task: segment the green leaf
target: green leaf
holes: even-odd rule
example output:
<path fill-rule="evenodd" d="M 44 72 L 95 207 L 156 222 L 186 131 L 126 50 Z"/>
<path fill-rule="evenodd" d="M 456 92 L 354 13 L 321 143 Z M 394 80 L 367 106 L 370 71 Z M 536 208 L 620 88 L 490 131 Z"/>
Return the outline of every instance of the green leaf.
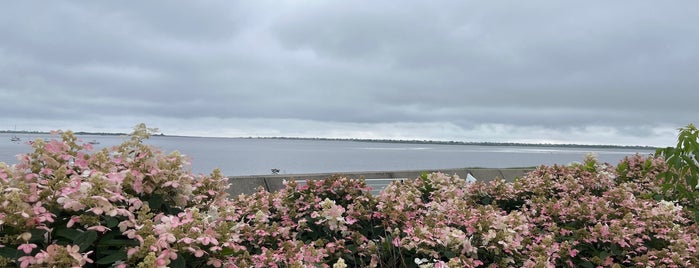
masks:
<path fill-rule="evenodd" d="M 692 162 L 693 164 L 693 161 L 690 156 L 691 155 L 685 154 L 681 156 L 681 158 L 683 162 L 684 165 L 685 163 L 685 167 L 688 167 Z"/>
<path fill-rule="evenodd" d="M 691 189 L 697 186 L 698 180 L 697 176 L 687 176 L 687 182 Z"/>
<path fill-rule="evenodd" d="M 223 247 L 221 251 L 221 255 L 225 256 L 234 255 L 236 252 L 232 249 L 227 247 Z"/>
<path fill-rule="evenodd" d="M 621 256 L 623 253 L 622 249 L 617 245 L 615 244 L 613 244 L 611 248 L 611 256 Z"/>
<path fill-rule="evenodd" d="M 72 242 L 83 232 L 81 232 L 75 229 L 64 227 L 66 226 L 62 226 L 60 227 L 56 227 L 55 232 L 55 237 L 60 237 L 65 238 Z"/>
<path fill-rule="evenodd" d="M 154 193 L 148 201 L 149 206 L 152 210 L 153 209 L 159 210 L 161 207 L 164 201 L 161 195 L 157 194 Z"/>
<path fill-rule="evenodd" d="M 648 158 L 644 163 L 644 174 L 648 171 L 649 171 L 653 164 L 651 158 Z"/>
<path fill-rule="evenodd" d="M 679 157 L 679 156 L 680 155 L 672 153 L 674 154 L 669 154 L 666 159 L 666 161 L 670 167 L 678 168 L 681 163 Z"/>
<path fill-rule="evenodd" d="M 113 228 L 117 226 L 119 222 L 119 221 L 117 218 L 109 216 L 104 216 L 106 217 L 103 217 L 104 226 L 108 227 L 109 228 Z"/>
<path fill-rule="evenodd" d="M 79 246 L 80 250 L 81 253 L 87 251 L 88 247 L 89 249 L 93 243 L 97 240 L 98 236 L 97 232 L 95 231 L 89 230 L 91 231 L 86 231 L 80 234 L 75 238 L 74 242 Z"/>
<path fill-rule="evenodd" d="M 119 231 L 114 230 L 109 232 L 102 237 L 99 242 L 99 246 L 107 246 L 105 247 L 114 246 L 118 247 L 131 246 L 136 246 L 140 245 L 139 241 L 133 239 L 129 239 L 121 234 Z"/>
<path fill-rule="evenodd" d="M 663 239 L 655 237 L 656 236 L 651 236 L 647 243 L 648 246 L 652 249 L 663 249 L 669 247 L 667 246 L 671 243 Z"/>
<path fill-rule="evenodd" d="M 695 175 L 699 174 L 699 166 L 696 166 L 698 165 L 692 163 L 692 164 L 689 165 L 689 173 L 694 176 L 697 176 Z"/>
<path fill-rule="evenodd" d="M 488 195 L 483 195 L 485 196 L 481 196 L 480 200 L 480 204 L 484 205 L 488 205 L 492 204 L 493 200 L 493 198 Z"/>
<path fill-rule="evenodd" d="M 14 248 L 5 246 L 0 248 L 0 256 L 14 260 L 15 260 L 21 256 L 20 251 Z"/>
<path fill-rule="evenodd" d="M 45 240 L 45 238 L 44 237 L 47 231 L 46 230 L 36 229 L 32 229 L 30 230 L 31 236 L 29 242 L 34 243 L 39 243 Z"/>
<path fill-rule="evenodd" d="M 584 261 L 578 264 L 581 265 L 579 266 L 586 268 L 595 268 L 596 266 L 594 264 L 589 261 Z"/>
<path fill-rule="evenodd" d="M 176 259 L 171 261 L 169 267 L 174 268 L 186 268 L 186 262 L 184 258 L 181 254 L 177 254 L 177 258 Z"/>
<path fill-rule="evenodd" d="M 127 259 L 127 255 L 125 251 L 117 251 L 102 258 L 96 261 L 97 264 L 102 264 L 104 265 L 113 264 L 119 261 L 122 261 Z"/>
<path fill-rule="evenodd" d="M 682 151 L 686 154 L 692 153 L 691 152 L 692 146 L 689 139 L 684 139 L 682 143 L 683 150 Z"/>
<path fill-rule="evenodd" d="M 165 210 L 164 212 L 170 215 L 176 215 L 184 211 L 184 210 L 181 209 L 177 207 L 173 207 L 165 203 L 164 206 L 165 207 L 164 210 Z"/>

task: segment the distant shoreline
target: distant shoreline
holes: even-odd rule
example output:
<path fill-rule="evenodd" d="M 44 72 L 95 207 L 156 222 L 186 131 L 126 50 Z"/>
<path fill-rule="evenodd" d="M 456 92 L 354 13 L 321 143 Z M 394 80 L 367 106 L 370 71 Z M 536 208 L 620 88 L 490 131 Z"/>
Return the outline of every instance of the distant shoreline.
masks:
<path fill-rule="evenodd" d="M 500 146 L 523 147 L 541 147 L 564 148 L 585 148 L 608 149 L 632 149 L 655 150 L 661 147 L 634 145 L 619 145 L 597 144 L 564 144 L 542 143 L 497 142 L 475 142 L 453 141 L 417 140 L 387 139 L 371 139 L 349 138 L 324 138 L 294 137 L 206 137 L 196 136 L 174 135 L 166 135 L 161 133 L 152 135 L 155 136 L 187 137 L 194 138 L 222 138 L 245 139 L 265 139 L 288 140 L 334 141 L 344 141 L 361 142 L 384 143 L 417 144 L 444 145 L 463 145 L 486 146 Z M 79 132 L 72 132 L 76 135 L 91 135 L 114 136 L 124 136 L 130 134 L 124 133 L 86 132 L 81 131 Z M 0 130 L 0 133 L 19 134 L 50 134 L 50 132 L 38 131 L 24 131 Z"/>
<path fill-rule="evenodd" d="M 112 136 L 123 136 L 128 135 L 130 134 L 124 133 L 117 133 L 95 132 L 84 132 L 80 131 L 82 132 L 72 132 L 76 135 L 91 135 Z M 13 134 L 51 134 L 50 132 L 42 131 L 24 131 L 4 130 L 0 130 L 0 133 Z"/>
<path fill-rule="evenodd" d="M 347 141 L 364 142 L 387 143 L 418 144 L 452 145 L 465 145 L 488 146 L 501 146 L 524 147 L 546 147 L 569 148 L 588 148 L 611 149 L 617 148 L 626 149 L 641 149 L 654 150 L 660 147 L 649 146 L 629 145 L 609 145 L 565 144 L 537 143 L 496 142 L 474 142 L 452 141 L 419 140 L 406 140 L 384 139 L 369 139 L 347 138 L 315 138 L 293 137 L 245 137 L 242 139 L 269 139 L 292 140 L 309 140 L 332 141 Z"/>

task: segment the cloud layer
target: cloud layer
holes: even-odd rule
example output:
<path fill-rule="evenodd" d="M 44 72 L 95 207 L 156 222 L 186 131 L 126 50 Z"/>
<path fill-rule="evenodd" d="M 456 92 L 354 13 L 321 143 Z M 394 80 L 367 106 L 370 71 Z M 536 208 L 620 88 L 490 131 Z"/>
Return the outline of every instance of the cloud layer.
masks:
<path fill-rule="evenodd" d="M 15 124 L 25 129 L 66 128 L 101 131 L 124 131 L 140 121 L 161 129 L 166 133 L 214 136 L 313 136 L 584 143 L 667 145 L 674 140 L 674 129 L 697 120 L 698 79 L 694 71 L 699 69 L 699 25 L 699 2 L 677 1 L 660 5 L 651 1 L 628 1 L 571 3 L 539 0 L 493 2 L 473 1 L 281 1 L 213 1 L 205 3 L 186 1 L 150 1 L 146 3 L 96 3 L 23 1 L 5 4 L 0 16 L 0 114 L 8 129 Z"/>

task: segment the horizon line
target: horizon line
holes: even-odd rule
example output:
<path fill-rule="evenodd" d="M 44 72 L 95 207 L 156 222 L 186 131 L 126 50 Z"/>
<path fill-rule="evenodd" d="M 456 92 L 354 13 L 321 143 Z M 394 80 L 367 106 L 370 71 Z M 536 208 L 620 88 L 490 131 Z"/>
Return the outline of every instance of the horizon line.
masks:
<path fill-rule="evenodd" d="M 415 139 L 374 138 L 356 138 L 310 137 L 286 136 L 211 136 L 185 135 L 165 134 L 161 132 L 156 134 L 151 134 L 151 136 L 188 137 L 186 138 L 219 138 L 242 139 L 276 139 L 299 140 L 317 140 L 340 141 L 372 142 L 393 143 L 420 144 L 457 145 L 472 145 L 495 146 L 528 146 L 551 147 L 571 147 L 594 148 L 617 148 L 640 149 L 656 149 L 664 147 L 645 145 L 631 145 L 609 144 L 562 143 L 545 143 L 501 141 L 470 141 Z M 75 131 L 70 131 L 77 135 L 96 135 L 111 136 L 130 135 L 129 133 L 119 132 L 105 132 Z M 6 130 L 0 130 L 0 133 L 29 134 L 52 134 L 48 131 Z"/>

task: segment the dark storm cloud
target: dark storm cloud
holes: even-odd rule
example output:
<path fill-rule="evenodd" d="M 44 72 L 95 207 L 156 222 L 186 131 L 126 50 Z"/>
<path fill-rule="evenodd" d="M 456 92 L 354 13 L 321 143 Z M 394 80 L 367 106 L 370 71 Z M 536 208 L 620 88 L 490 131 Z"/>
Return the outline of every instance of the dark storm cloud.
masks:
<path fill-rule="evenodd" d="M 164 124 L 181 125 L 179 120 L 211 123 L 197 127 L 216 129 L 216 124 L 248 126 L 250 131 L 231 130 L 230 133 L 291 133 L 299 135 L 323 135 L 343 129 L 359 135 L 396 137 L 397 133 L 417 133 L 410 137 L 443 138 L 489 136 L 488 132 L 530 131 L 532 137 L 553 132 L 551 139 L 603 129 L 612 144 L 630 137 L 657 139 L 661 128 L 675 128 L 697 119 L 699 112 L 696 108 L 699 60 L 699 29 L 696 17 L 699 7 L 695 1 L 677 1 L 661 4 L 650 1 L 578 2 L 541 1 L 474 1 L 336 1 L 265 1 L 233 2 L 150 1 L 136 4 L 125 2 L 24 1 L 5 4 L 0 14 L 0 96 L 5 102 L 0 107 L 5 122 L 24 121 L 37 125 L 74 120 L 76 126 L 100 128 L 107 117 L 120 126 L 136 124 L 131 120 L 148 119 Z M 520 136 L 497 136 L 502 139 L 526 139 L 527 133 L 516 133 Z M 276 122 L 272 130 L 253 121 Z M 443 128 L 444 135 L 419 128 Z"/>

